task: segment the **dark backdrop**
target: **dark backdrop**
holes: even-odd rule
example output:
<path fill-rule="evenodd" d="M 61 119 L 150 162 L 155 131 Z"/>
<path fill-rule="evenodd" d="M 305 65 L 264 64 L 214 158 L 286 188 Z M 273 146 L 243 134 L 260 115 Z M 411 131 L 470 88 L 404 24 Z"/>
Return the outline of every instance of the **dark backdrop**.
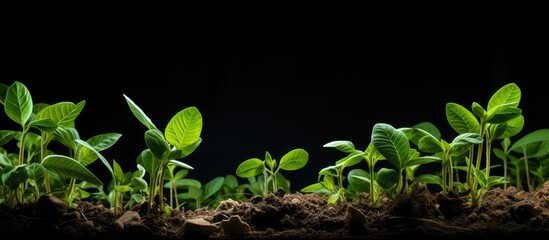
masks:
<path fill-rule="evenodd" d="M 185 107 L 196 106 L 204 116 L 203 143 L 192 155 L 182 160 L 196 168 L 188 176 L 205 181 L 227 174 L 234 174 L 239 163 L 251 157 L 262 158 L 267 150 L 277 159 L 294 148 L 303 148 L 310 153 L 309 163 L 302 169 L 284 174 L 292 181 L 292 189 L 297 190 L 316 181 L 318 171 L 344 156 L 341 152 L 321 147 L 326 143 L 335 140 L 351 140 L 358 149 L 365 149 L 370 140 L 371 129 L 375 123 L 386 122 L 398 128 L 429 120 L 441 129 L 443 138 L 450 141 L 456 136 L 445 120 L 445 103 L 455 102 L 469 108 L 473 100 L 485 107 L 491 94 L 506 83 L 516 82 L 522 90 L 521 108 L 525 117 L 525 127 L 520 135 L 536 129 L 549 127 L 546 117 L 549 105 L 545 92 L 548 86 L 549 66 L 547 41 L 541 37 L 548 27 L 546 14 L 532 10 L 505 11 L 483 10 L 427 11 L 373 11 L 363 15 L 281 17 L 277 16 L 156 16 L 140 15 L 119 17 L 114 15 L 80 14 L 36 16 L 30 13 L 2 20 L 2 46 L 0 50 L 0 81 L 6 85 L 19 80 L 28 87 L 35 102 L 86 101 L 86 106 L 76 121 L 82 140 L 106 132 L 122 133 L 122 137 L 113 147 L 102 152 L 107 159 L 116 159 L 127 171 L 136 169 L 136 157 L 145 147 L 143 136 L 145 129 L 131 113 L 123 97 L 124 93 L 138 104 L 162 131 L 170 118 Z M 1 130 L 16 127 L 5 115 L 0 118 Z M 99 161 L 92 166 L 100 175 L 107 172 Z"/>

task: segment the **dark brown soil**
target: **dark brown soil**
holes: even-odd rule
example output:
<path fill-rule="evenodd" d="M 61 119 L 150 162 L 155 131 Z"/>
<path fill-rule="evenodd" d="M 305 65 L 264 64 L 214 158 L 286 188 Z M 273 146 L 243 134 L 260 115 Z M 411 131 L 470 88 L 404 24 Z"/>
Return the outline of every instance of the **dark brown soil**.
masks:
<path fill-rule="evenodd" d="M 3 206 L 0 210 L 0 231 L 2 235 L 26 237 L 55 237 L 59 239 L 249 239 L 397 239 L 404 238 L 445 239 L 508 239 L 522 237 L 534 237 L 549 236 L 549 182 L 542 187 L 532 192 L 498 188 L 488 191 L 479 207 L 470 207 L 465 198 L 454 194 L 431 193 L 423 186 L 409 196 L 393 201 L 385 200 L 380 207 L 375 208 L 366 206 L 367 194 L 343 204 L 327 205 L 326 198 L 317 194 L 287 193 L 280 191 L 264 196 L 256 196 L 245 202 L 224 201 L 217 210 L 200 209 L 196 210 L 176 211 L 170 216 L 165 217 L 158 214 L 148 214 L 142 209 L 127 210 L 123 216 L 116 216 L 107 208 L 100 204 L 82 201 L 76 208 L 58 206 L 54 198 L 42 197 L 35 205 L 21 206 L 14 209 Z"/>

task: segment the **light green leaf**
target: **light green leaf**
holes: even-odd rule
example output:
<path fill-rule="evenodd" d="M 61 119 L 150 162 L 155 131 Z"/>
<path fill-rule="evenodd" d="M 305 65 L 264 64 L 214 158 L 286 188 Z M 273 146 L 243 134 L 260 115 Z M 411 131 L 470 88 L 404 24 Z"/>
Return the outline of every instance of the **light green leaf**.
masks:
<path fill-rule="evenodd" d="M 493 94 L 488 103 L 487 107 L 487 111 L 490 112 L 490 110 L 494 109 L 503 105 L 506 105 L 510 107 L 518 107 L 521 97 L 521 91 L 517 84 L 513 83 L 508 83 L 499 89 Z"/>
<path fill-rule="evenodd" d="M 77 104 L 70 102 L 62 102 L 47 106 L 37 113 L 34 119 L 50 119 L 58 125 L 64 127 L 68 127 L 75 128 L 74 120 L 79 116 L 85 105 L 86 101 L 82 101 Z"/>
<path fill-rule="evenodd" d="M 287 153 L 281 158 L 279 168 L 285 170 L 295 170 L 299 169 L 303 167 L 307 164 L 309 156 L 309 155 L 304 149 L 296 148 L 298 149 L 294 149 Z"/>
<path fill-rule="evenodd" d="M 470 132 L 480 133 L 480 124 L 475 116 L 468 110 L 464 107 L 458 104 L 454 103 L 446 103 L 446 117 L 451 127 L 459 134 Z"/>
<path fill-rule="evenodd" d="M 531 132 L 525 135 L 519 139 L 513 144 L 511 146 L 510 150 L 521 153 L 523 152 L 523 148 L 526 148 L 528 145 L 541 142 L 544 141 L 549 141 L 549 129 L 538 129 Z"/>
<path fill-rule="evenodd" d="M 95 150 L 95 148 L 86 142 L 80 139 L 76 139 L 75 141 L 80 144 L 94 152 L 99 158 L 109 171 L 112 177 L 114 173 L 112 168 L 110 165 L 109 161 L 104 158 L 99 152 L 100 151 Z"/>
<path fill-rule="evenodd" d="M 99 152 L 111 147 L 119 140 L 122 135 L 118 133 L 105 133 L 103 134 L 96 135 L 85 141 L 97 151 Z M 79 156 L 79 162 L 86 166 L 94 162 L 98 158 L 96 154 L 91 150 L 87 148 L 81 148 Z"/>
<path fill-rule="evenodd" d="M 142 111 L 140 107 L 137 106 L 129 97 L 124 94 L 123 95 L 131 111 L 138 120 L 148 129 L 157 129 L 155 125 L 153 124 L 151 119 Z"/>
<path fill-rule="evenodd" d="M 327 147 L 334 148 L 340 151 L 348 153 L 352 153 L 356 151 L 354 144 L 350 141 L 342 140 L 337 140 L 339 141 L 334 141 L 324 144 L 323 147 Z"/>
<path fill-rule="evenodd" d="M 167 141 L 171 144 L 177 149 L 182 149 L 190 145 L 195 144 L 200 137 L 203 125 L 202 115 L 196 107 L 187 107 L 179 112 L 169 121 L 164 133 Z"/>
<path fill-rule="evenodd" d="M 177 160 L 169 160 L 169 164 L 173 164 L 177 166 L 181 167 L 185 169 L 193 170 L 194 168 L 191 166 L 187 164 Z"/>
<path fill-rule="evenodd" d="M 159 159 L 162 161 L 167 160 L 167 156 L 169 156 L 170 152 L 170 148 L 169 144 L 165 139 L 163 134 L 158 130 L 154 129 L 150 129 L 145 132 L 144 137 L 147 146 L 158 160 Z"/>
<path fill-rule="evenodd" d="M 236 171 L 236 175 L 242 178 L 244 178 L 253 177 L 262 173 L 265 168 L 263 161 L 257 158 L 252 158 L 243 162 L 238 166 Z"/>
<path fill-rule="evenodd" d="M 1 146 L 12 140 L 18 133 L 17 131 L 7 130 L 0 130 L 0 146 Z"/>
<path fill-rule="evenodd" d="M 224 177 L 220 176 L 213 179 L 207 183 L 205 184 L 204 189 L 203 195 L 203 199 L 206 199 L 210 197 L 220 190 L 222 188 L 224 181 Z"/>

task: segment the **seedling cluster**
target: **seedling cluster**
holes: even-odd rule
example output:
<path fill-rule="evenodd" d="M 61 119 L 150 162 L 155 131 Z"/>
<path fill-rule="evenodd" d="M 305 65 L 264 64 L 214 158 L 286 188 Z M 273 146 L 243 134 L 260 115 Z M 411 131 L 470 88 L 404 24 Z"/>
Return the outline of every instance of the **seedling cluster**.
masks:
<path fill-rule="evenodd" d="M 6 117 L 17 124 L 20 128 L 0 130 L 0 204 L 11 206 L 35 202 L 41 195 L 50 194 L 58 197 L 70 205 L 86 199 L 104 202 L 116 214 L 139 205 L 145 205 L 149 211 L 159 211 L 168 215 L 172 210 L 184 208 L 195 209 L 203 207 L 215 208 L 224 200 L 244 201 L 255 195 L 265 195 L 280 189 L 291 193 L 290 180 L 283 176 L 283 171 L 298 171 L 308 163 L 309 155 L 306 150 L 299 148 L 293 149 L 277 160 L 267 151 L 263 158 L 252 158 L 242 161 L 233 174 L 217 177 L 205 183 L 187 176 L 194 168 L 183 160 L 194 152 L 202 142 L 203 117 L 197 107 L 187 107 L 175 114 L 163 129 L 158 128 L 139 106 L 128 95 L 123 95 L 130 111 L 144 127 L 144 141 L 147 147 L 136 158 L 136 169 L 124 170 L 115 159 L 109 161 L 101 152 L 117 143 L 123 134 L 117 133 L 101 133 L 86 139 L 81 138 L 74 122 L 85 107 L 86 102 L 35 103 L 28 88 L 18 80 L 10 85 L 0 84 L 0 98 Z M 299 191 L 305 193 L 316 193 L 326 196 L 328 204 L 343 204 L 363 193 L 368 193 L 367 204 L 376 207 L 383 198 L 394 199 L 410 193 L 414 185 L 421 183 L 437 187 L 444 193 L 453 192 L 467 195 L 471 206 L 479 206 L 486 191 L 496 186 L 513 186 L 531 191 L 541 186 L 549 177 L 549 129 L 540 129 L 512 140 L 524 127 L 524 118 L 519 107 L 521 92 L 516 83 L 510 83 L 496 90 L 485 107 L 474 101 L 469 108 L 453 102 L 446 103 L 446 120 L 457 135 L 450 140 L 443 139 L 437 127 L 430 122 L 424 122 L 411 126 L 395 127 L 388 123 L 378 123 L 373 126 L 369 144 L 361 151 L 352 142 L 345 140 L 337 140 L 326 143 L 323 147 L 343 152 L 343 157 L 318 171 L 318 179 Z M 108 183 L 89 170 L 89 165 L 99 159 L 111 176 Z M 425 165 L 436 166 L 436 171 L 418 174 L 418 169 Z M 66 147 L 66 151 L 54 150 L 48 146 L 53 141 Z M 503 176 L 492 174 L 497 167 Z M 363 160 L 367 169 L 357 167 Z M 380 167 L 380 160 L 389 163 Z M 246 183 L 240 184 L 239 179 L 247 179 Z"/>

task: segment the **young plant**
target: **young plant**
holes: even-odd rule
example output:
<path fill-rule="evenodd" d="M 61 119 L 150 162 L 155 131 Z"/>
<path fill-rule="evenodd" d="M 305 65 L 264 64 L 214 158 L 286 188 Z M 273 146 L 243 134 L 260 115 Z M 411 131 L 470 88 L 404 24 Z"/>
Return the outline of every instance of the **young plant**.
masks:
<path fill-rule="evenodd" d="M 478 133 L 484 140 L 482 143 L 471 146 L 466 177 L 466 185 L 470 193 L 471 204 L 476 207 L 481 199 L 483 189 L 479 189 L 479 181 L 483 180 L 482 178 L 490 179 L 492 144 L 494 140 L 507 138 L 515 135 L 522 130 L 524 123 L 524 118 L 522 115 L 522 110 L 518 107 L 521 96 L 520 88 L 514 83 L 509 83 L 497 90 L 490 98 L 486 109 L 476 102 L 472 102 L 471 111 L 458 104 L 450 102 L 446 104 L 446 116 L 450 125 L 458 134 L 471 133 Z M 481 170 L 481 164 L 484 155 L 485 159 L 485 168 Z M 482 175 L 478 171 L 485 171 Z M 477 147 L 475 152 L 475 146 Z"/>
<path fill-rule="evenodd" d="M 298 148 L 292 150 L 287 153 L 280 159 L 280 163 L 277 163 L 276 159 L 273 159 L 268 150 L 265 154 L 265 161 L 258 158 L 253 158 L 243 161 L 237 168 L 236 175 L 242 178 L 254 177 L 263 173 L 264 181 L 263 195 L 267 195 L 269 179 L 272 183 L 273 191 L 279 188 L 277 177 L 280 170 L 292 171 L 300 169 L 306 165 L 309 157 L 308 153 L 304 149 Z"/>
<path fill-rule="evenodd" d="M 416 165 L 420 165 L 437 161 L 440 159 L 430 156 L 419 156 L 419 152 L 410 147 L 410 142 L 403 130 L 397 129 L 390 125 L 385 123 L 376 123 L 373 127 L 371 138 L 371 142 L 383 157 L 391 164 L 395 167 L 398 174 L 398 179 L 392 196 L 396 196 L 409 193 L 408 180 L 414 180 L 409 169 L 417 167 Z M 390 183 L 379 183 L 386 188 L 392 188 Z M 386 176 L 390 176 L 393 174 L 383 175 Z"/>
<path fill-rule="evenodd" d="M 216 207 L 215 202 L 215 194 L 219 192 L 223 186 L 224 182 L 224 177 L 220 176 L 213 179 L 208 182 L 202 187 L 202 185 L 199 181 L 195 180 L 194 184 L 187 186 L 188 191 L 183 193 L 178 194 L 178 198 L 183 201 L 188 203 L 191 209 L 197 209 L 201 208 L 203 204 L 207 204 L 209 209 L 212 209 Z"/>
<path fill-rule="evenodd" d="M 375 205 L 379 199 L 375 181 L 371 182 L 371 177 L 375 175 L 374 170 L 376 162 L 383 159 L 383 156 L 370 143 L 365 151 L 357 150 L 352 142 L 343 140 L 328 142 L 322 147 L 331 147 L 348 154 L 345 158 L 336 161 L 335 165 L 324 168 L 319 172 L 319 182 L 307 186 L 300 191 L 305 192 L 316 192 L 321 194 L 328 195 L 328 204 L 333 204 L 337 202 L 345 203 L 347 197 L 353 193 L 343 186 L 344 174 L 345 168 L 356 165 L 363 159 L 367 162 L 370 173 L 365 175 L 359 175 L 348 174 L 355 179 L 361 178 L 365 178 L 364 180 L 368 185 L 368 190 L 365 191 L 370 193 L 369 202 L 370 204 Z M 337 184 L 334 183 L 333 178 L 336 178 Z M 357 183 L 352 186 L 359 186 Z M 358 172 L 352 172 L 358 174 Z"/>
<path fill-rule="evenodd" d="M 187 169 L 193 168 L 189 165 L 178 160 L 189 156 L 199 146 L 202 140 L 200 137 L 203 125 L 203 120 L 200 111 L 195 107 L 188 107 L 175 114 L 168 123 L 163 133 L 156 127 L 148 116 L 127 96 L 123 94 L 131 111 L 134 115 L 147 129 L 144 135 L 145 141 L 148 148 L 142 151 L 137 160 L 138 164 L 142 166 L 148 172 L 150 177 L 149 182 L 150 189 L 148 203 L 148 210 L 152 211 L 155 198 L 158 198 L 158 205 L 161 211 L 166 211 L 165 207 L 163 190 L 165 176 L 168 169 L 168 165 L 174 164 Z"/>
<path fill-rule="evenodd" d="M 501 143 L 502 149 L 497 148 L 493 148 L 494 154 L 504 162 L 504 178 L 511 181 L 508 176 L 508 160 L 514 165 L 515 173 L 515 184 L 518 189 L 522 189 L 522 183 L 520 175 L 521 161 L 524 168 L 527 188 L 529 192 L 535 188 L 534 184 L 530 178 L 530 172 L 529 159 L 539 159 L 539 164 L 537 169 L 535 172 L 534 170 L 535 176 L 539 178 L 539 183 L 545 182 L 544 175 L 544 166 L 541 161 L 549 152 L 549 129 L 538 129 L 525 135 L 512 144 L 510 138 L 505 138 Z M 505 184 L 503 188 L 507 189 L 507 184 Z"/>

